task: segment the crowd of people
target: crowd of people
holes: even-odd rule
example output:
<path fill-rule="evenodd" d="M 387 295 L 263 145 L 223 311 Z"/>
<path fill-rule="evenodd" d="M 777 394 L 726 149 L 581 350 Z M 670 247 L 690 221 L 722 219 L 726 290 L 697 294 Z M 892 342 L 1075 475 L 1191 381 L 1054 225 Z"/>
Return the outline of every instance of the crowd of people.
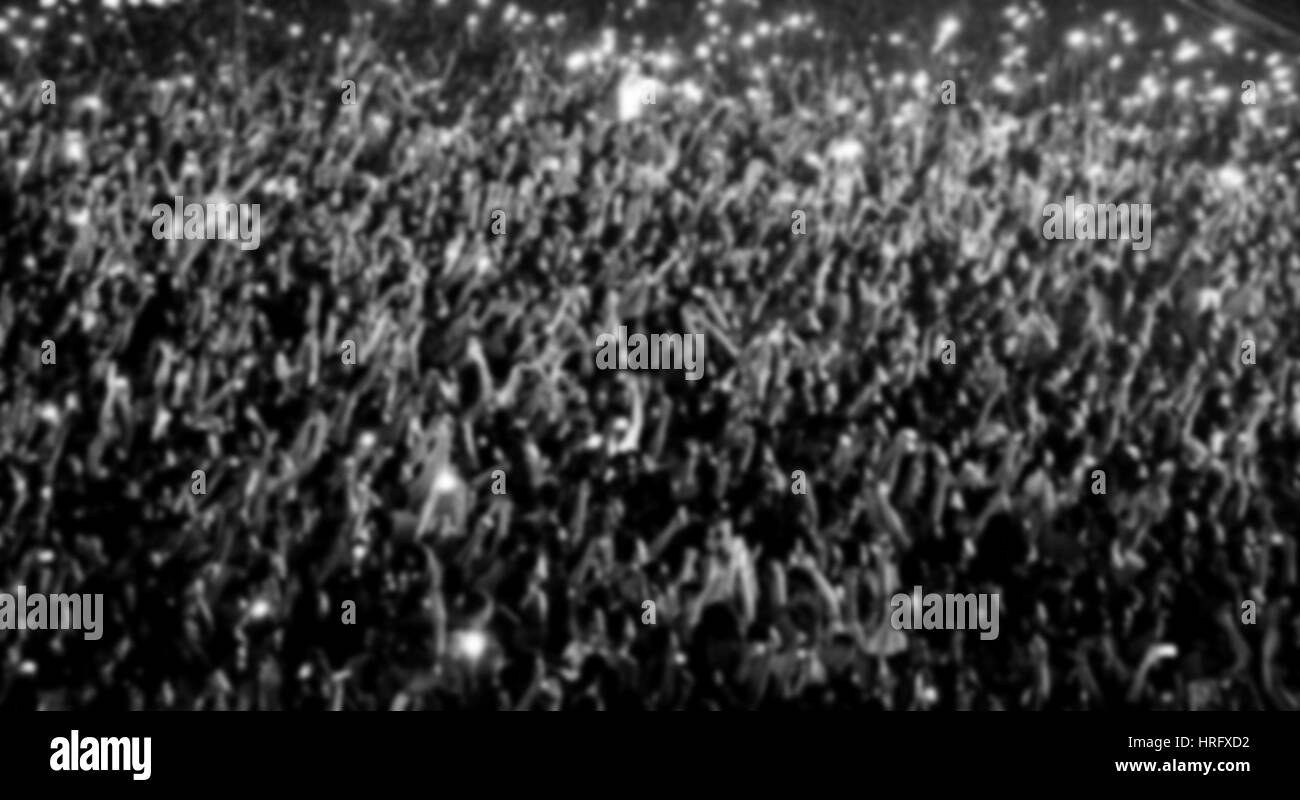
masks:
<path fill-rule="evenodd" d="M 0 589 L 103 593 L 107 617 L 98 642 L 70 632 L 0 630 L 0 708 L 207 709 L 1296 709 L 1300 687 L 1297 537 L 1300 373 L 1295 372 L 1299 147 L 1287 56 L 1171 15 L 1138 21 L 1113 13 L 1046 36 L 1049 11 L 1025 2 L 937 28 L 935 16 L 856 33 L 800 3 L 731 2 L 683 6 L 692 34 L 658 31 L 653 1 L 598 15 L 493 3 L 379 4 L 336 25 L 251 2 L 234 18 L 133 4 L 99 12 L 60 1 L 0 21 L 0 285 Z M 177 195 L 261 203 L 261 248 L 152 238 L 148 209 Z M 1153 245 L 1044 239 L 1042 209 L 1067 197 L 1153 204 Z M 706 334 L 704 376 L 595 368 L 596 339 L 622 324 L 634 331 Z M 895 630 L 888 600 L 916 585 L 929 592 L 998 594 L 1001 632 Z M 623 114 L 616 95 L 630 82 L 655 98 Z M 56 81 L 58 104 L 41 103 L 42 79 Z M 1260 82 L 1258 103 L 1241 102 L 1245 79 Z M 944 79 L 955 81 L 956 103 L 940 102 Z"/>

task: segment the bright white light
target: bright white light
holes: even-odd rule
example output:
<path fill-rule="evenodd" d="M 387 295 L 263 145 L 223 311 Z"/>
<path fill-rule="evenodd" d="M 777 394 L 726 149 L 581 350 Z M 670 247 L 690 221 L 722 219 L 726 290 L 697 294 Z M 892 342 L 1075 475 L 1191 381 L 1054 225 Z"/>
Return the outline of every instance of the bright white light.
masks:
<path fill-rule="evenodd" d="M 932 53 L 936 53 L 943 49 L 956 34 L 960 31 L 961 27 L 960 23 L 954 16 L 949 16 L 942 19 L 939 24 L 935 43 L 932 49 Z"/>
<path fill-rule="evenodd" d="M 1246 175 L 1238 166 L 1231 164 L 1227 164 L 1219 169 L 1215 175 L 1220 185 L 1227 189 L 1237 189 L 1242 187 L 1246 181 Z"/>
<path fill-rule="evenodd" d="M 653 78 L 641 75 L 628 75 L 620 83 L 618 89 L 618 115 L 620 120 L 626 121 L 640 117 L 648 107 L 656 104 L 658 91 L 663 86 L 660 82 Z"/>
<path fill-rule="evenodd" d="M 677 64 L 677 58 L 675 54 L 667 51 L 661 51 L 655 55 L 654 60 L 656 68 L 665 72 L 672 70 Z"/>
<path fill-rule="evenodd" d="M 918 93 L 925 93 L 929 88 L 931 84 L 931 79 L 927 72 L 923 71 L 919 71 L 913 76 L 912 83 L 912 89 Z"/>
<path fill-rule="evenodd" d="M 68 137 L 64 144 L 63 150 L 63 154 L 66 160 L 73 163 L 82 163 L 86 158 L 86 150 L 84 140 L 79 134 L 73 134 Z"/>
<path fill-rule="evenodd" d="M 98 95 L 91 94 L 80 97 L 74 106 L 79 110 L 91 113 L 99 113 L 103 108 L 103 103 Z"/>
<path fill-rule="evenodd" d="M 1203 312 L 1209 310 L 1214 310 L 1219 307 L 1221 299 L 1218 290 L 1211 288 L 1205 288 L 1198 291 L 1197 296 L 1198 311 Z"/>
<path fill-rule="evenodd" d="M 488 642 L 485 634 L 480 631 L 462 631 L 457 638 L 457 646 L 461 655 L 469 660 L 476 661 L 482 657 L 486 650 Z"/>
<path fill-rule="evenodd" d="M 391 130 L 392 122 L 389 116 L 380 112 L 376 112 L 370 117 L 369 121 L 371 126 L 379 137 L 384 137 Z"/>
<path fill-rule="evenodd" d="M 864 155 L 865 150 L 862 144 L 855 139 L 844 138 L 833 141 L 827 153 L 832 161 L 843 163 L 859 161 Z"/>
<path fill-rule="evenodd" d="M 695 82 L 687 80 L 677 85 L 677 94 L 688 102 L 694 104 L 698 104 L 703 100 L 704 94 L 703 90 Z"/>
<path fill-rule="evenodd" d="M 586 53 L 582 51 L 575 51 L 566 58 L 566 68 L 570 71 L 578 71 L 583 69 L 588 63 L 588 58 Z"/>
<path fill-rule="evenodd" d="M 438 474 L 435 479 L 433 486 L 434 492 L 440 494 L 450 493 L 456 491 L 460 486 L 460 482 L 456 475 L 449 469 L 443 469 Z"/>
<path fill-rule="evenodd" d="M 38 412 L 38 416 L 46 422 L 52 425 L 57 425 L 61 418 L 58 408 L 52 403 L 47 402 L 40 406 Z"/>
<path fill-rule="evenodd" d="M 255 620 L 260 620 L 269 617 L 271 613 L 271 606 L 269 602 L 263 598 L 259 598 L 250 605 L 249 612 L 250 617 Z"/>
<path fill-rule="evenodd" d="M 1200 46 L 1189 40 L 1183 40 L 1173 55 L 1172 60 L 1177 63 L 1183 63 L 1193 60 L 1199 56 L 1201 52 Z"/>

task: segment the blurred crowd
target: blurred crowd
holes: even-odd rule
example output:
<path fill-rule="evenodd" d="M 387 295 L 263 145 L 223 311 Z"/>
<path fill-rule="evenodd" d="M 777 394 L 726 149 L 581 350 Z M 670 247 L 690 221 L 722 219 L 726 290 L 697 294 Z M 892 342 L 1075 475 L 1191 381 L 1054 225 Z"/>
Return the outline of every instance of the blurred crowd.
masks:
<path fill-rule="evenodd" d="M 860 31 L 857 48 L 833 44 L 845 30 L 812 6 L 731 1 L 694 8 L 696 37 L 653 36 L 654 2 L 590 17 L 497 3 L 379 4 L 335 27 L 249 2 L 235 20 L 129 4 L 109 14 L 58 2 L 0 19 L 0 292 L 0 590 L 103 592 L 105 637 L 0 630 L 0 708 L 295 709 L 1296 709 L 1300 684 L 1297 535 L 1300 372 L 1295 371 L 1300 148 L 1286 56 L 1172 16 L 1098 16 L 1062 38 L 1039 5 L 1018 3 L 935 30 L 937 15 Z M 152 239 L 148 210 L 177 196 L 261 203 L 261 249 Z M 1065 199 L 1153 204 L 1153 248 L 1135 253 L 1126 242 L 1044 240 L 1042 207 Z M 596 338 L 617 328 L 707 335 L 705 376 L 595 369 Z M 918 585 L 927 592 L 998 593 L 1001 632 L 893 630 L 888 598 Z M 656 102 L 625 113 L 618 94 L 654 85 Z M 57 79 L 58 105 L 39 103 L 42 79 Z M 1257 105 L 1240 102 L 1246 78 L 1263 84 Z M 945 78 L 957 81 L 957 105 L 937 102 Z M 356 81 L 359 104 L 341 104 L 342 81 Z M 56 363 L 41 362 L 43 340 L 57 344 Z"/>

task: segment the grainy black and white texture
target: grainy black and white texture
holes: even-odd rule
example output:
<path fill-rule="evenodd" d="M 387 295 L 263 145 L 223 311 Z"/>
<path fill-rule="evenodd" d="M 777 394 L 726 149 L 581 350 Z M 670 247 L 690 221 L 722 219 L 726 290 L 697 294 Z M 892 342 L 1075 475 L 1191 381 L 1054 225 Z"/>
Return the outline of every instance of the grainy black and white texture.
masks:
<path fill-rule="evenodd" d="M 1283 5 L 1215 1 L 1142 3 L 824 2 L 504 3 L 500 0 L 147 3 L 53 0 L 0 10 L 0 592 L 103 594 L 103 632 L 0 629 L 0 709 L 1291 709 L 1300 691 L 1296 526 L 1300 513 L 1296 56 Z M 259 242 L 156 238 L 154 208 L 175 200 L 259 207 Z M 1044 210 L 1067 200 L 1149 206 L 1149 250 L 1122 239 L 1048 238 Z M 972 629 L 897 630 L 891 601 L 919 586 L 924 593 L 998 597 L 997 637 Z M 599 342 L 618 330 L 703 336 L 701 371 L 599 368 Z"/>

